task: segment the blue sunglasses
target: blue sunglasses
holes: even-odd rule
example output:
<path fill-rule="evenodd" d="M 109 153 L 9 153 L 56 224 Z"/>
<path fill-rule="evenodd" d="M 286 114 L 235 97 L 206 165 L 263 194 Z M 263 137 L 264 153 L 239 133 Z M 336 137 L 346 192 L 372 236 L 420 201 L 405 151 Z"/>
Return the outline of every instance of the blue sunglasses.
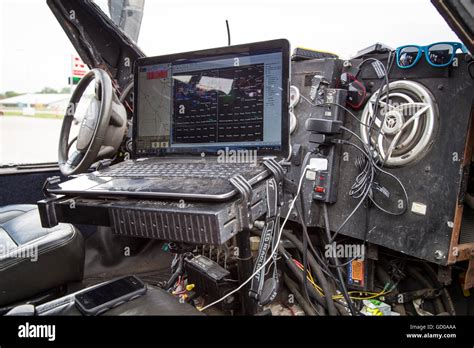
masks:
<path fill-rule="evenodd" d="M 401 46 L 396 49 L 396 58 L 398 67 L 403 69 L 410 68 L 417 64 L 424 52 L 426 61 L 431 65 L 435 67 L 444 67 L 450 65 L 453 61 L 457 50 L 461 49 L 463 53 L 467 53 L 467 49 L 462 43 L 454 42 L 438 42 L 426 46 L 408 45 Z"/>

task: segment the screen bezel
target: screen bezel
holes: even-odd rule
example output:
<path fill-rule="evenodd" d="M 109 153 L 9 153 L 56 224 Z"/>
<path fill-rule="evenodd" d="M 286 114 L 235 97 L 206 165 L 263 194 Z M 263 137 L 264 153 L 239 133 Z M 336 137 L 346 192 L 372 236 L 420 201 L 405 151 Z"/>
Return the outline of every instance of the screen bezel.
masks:
<path fill-rule="evenodd" d="M 205 149 L 199 148 L 194 150 L 190 148 L 176 149 L 172 152 L 165 152 L 162 154 L 146 153 L 148 154 L 137 154 L 135 145 L 138 137 L 138 129 L 137 125 L 138 119 L 135 109 L 138 104 L 138 78 L 139 68 L 143 66 L 173 62 L 180 60 L 189 60 L 207 58 L 211 56 L 216 56 L 234 54 L 241 54 L 276 49 L 281 50 L 282 54 L 282 97 L 281 104 L 282 108 L 281 145 L 281 149 L 262 149 L 258 147 L 227 146 L 231 149 L 257 149 L 257 156 L 275 156 L 283 158 L 288 158 L 290 145 L 289 140 L 290 136 L 289 131 L 289 87 L 290 65 L 290 45 L 287 39 L 276 39 L 278 40 L 265 41 L 232 46 L 228 46 L 210 49 L 173 54 L 151 57 L 140 58 L 135 61 L 134 68 L 134 111 L 132 137 L 133 147 L 132 158 L 149 157 L 180 156 L 184 154 L 195 155 L 200 155 L 204 152 L 210 155 L 217 155 L 218 149 Z M 227 147 L 223 146 L 218 148 L 220 149 Z"/>

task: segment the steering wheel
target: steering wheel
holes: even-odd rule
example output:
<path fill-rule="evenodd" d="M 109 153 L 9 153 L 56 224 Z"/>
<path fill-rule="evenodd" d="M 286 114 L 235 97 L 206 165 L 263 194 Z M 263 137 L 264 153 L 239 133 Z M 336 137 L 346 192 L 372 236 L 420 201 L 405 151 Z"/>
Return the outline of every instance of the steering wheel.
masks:
<path fill-rule="evenodd" d="M 72 95 L 63 120 L 60 137 L 58 153 L 58 162 L 61 173 L 66 176 L 77 174 L 87 171 L 94 162 L 101 159 L 110 157 L 115 154 L 125 136 L 127 125 L 127 118 L 126 111 L 114 91 L 110 77 L 104 70 L 96 68 L 88 72 L 80 81 Z M 69 143 L 69 137 L 77 106 L 87 88 L 92 81 L 95 81 L 95 94 L 91 100 L 81 122 L 77 139 Z M 76 141 L 76 148 L 69 156 L 72 144 Z"/>

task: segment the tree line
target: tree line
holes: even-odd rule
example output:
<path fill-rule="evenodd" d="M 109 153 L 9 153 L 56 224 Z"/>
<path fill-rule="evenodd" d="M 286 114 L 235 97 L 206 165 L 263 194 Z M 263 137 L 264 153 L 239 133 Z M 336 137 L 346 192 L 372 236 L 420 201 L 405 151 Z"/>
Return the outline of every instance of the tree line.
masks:
<path fill-rule="evenodd" d="M 66 94 L 71 93 L 71 91 L 70 87 L 65 87 L 59 90 L 49 87 L 45 87 L 40 91 L 36 93 L 41 94 L 59 94 L 57 93 Z M 4 99 L 13 97 L 25 94 L 26 93 L 21 93 L 13 91 L 5 91 L 4 93 L 0 93 L 0 99 Z"/>

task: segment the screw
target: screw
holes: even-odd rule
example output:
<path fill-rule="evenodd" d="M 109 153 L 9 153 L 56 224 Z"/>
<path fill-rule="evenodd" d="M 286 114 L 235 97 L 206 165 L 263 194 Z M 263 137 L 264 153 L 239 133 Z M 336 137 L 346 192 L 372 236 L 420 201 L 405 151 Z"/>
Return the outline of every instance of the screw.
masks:
<path fill-rule="evenodd" d="M 435 254 L 434 257 L 435 255 L 435 259 L 439 260 L 443 259 L 444 255 L 444 253 L 440 250 L 436 250 L 434 254 Z"/>

